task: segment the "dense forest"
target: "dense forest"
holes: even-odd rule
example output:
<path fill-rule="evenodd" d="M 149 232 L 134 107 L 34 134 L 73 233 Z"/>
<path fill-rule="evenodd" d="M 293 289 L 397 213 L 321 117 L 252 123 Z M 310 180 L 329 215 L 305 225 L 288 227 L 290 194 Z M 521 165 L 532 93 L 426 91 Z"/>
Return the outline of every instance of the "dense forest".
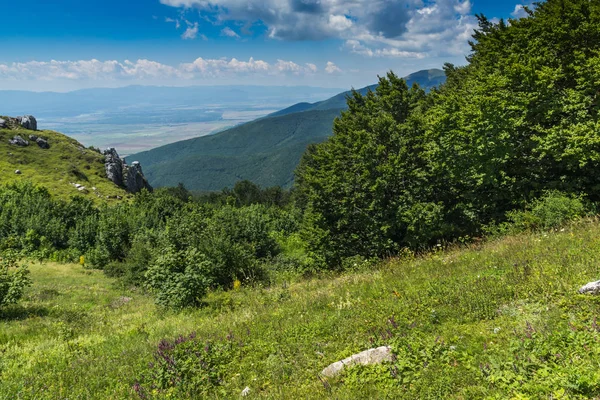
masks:
<path fill-rule="evenodd" d="M 52 197 L 46 189 L 28 184 L 12 184 L 0 188 L 0 249 L 35 258 L 80 262 L 153 292 L 159 304 L 180 307 L 200 304 L 207 290 L 267 280 L 271 274 L 283 270 L 303 274 L 327 270 L 340 270 L 354 264 L 410 251 L 423 251 L 434 246 L 483 236 L 489 230 L 516 219 L 532 227 L 545 222 L 531 210 L 545 201 L 568 214 L 581 214 L 600 200 L 599 84 L 600 80 L 600 4 L 586 0 L 551 0 L 537 5 L 526 18 L 495 23 L 481 16 L 471 44 L 472 50 L 465 67 L 445 66 L 447 83 L 427 93 L 416 84 L 410 87 L 392 72 L 380 78 L 377 88 L 364 95 L 357 92 L 347 99 L 348 107 L 334 123 L 333 136 L 324 143 L 310 146 L 298 167 L 295 188 L 290 192 L 276 188 L 262 189 L 247 181 L 219 194 L 193 197 L 183 186 L 140 194 L 132 201 L 113 206 L 96 207 L 92 202 L 76 197 L 66 201 Z"/>

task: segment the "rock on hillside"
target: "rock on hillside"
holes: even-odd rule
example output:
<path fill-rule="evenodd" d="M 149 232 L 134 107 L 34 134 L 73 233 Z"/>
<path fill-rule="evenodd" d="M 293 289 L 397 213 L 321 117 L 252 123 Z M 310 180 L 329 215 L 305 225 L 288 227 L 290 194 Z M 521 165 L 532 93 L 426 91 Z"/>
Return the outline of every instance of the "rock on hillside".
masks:
<path fill-rule="evenodd" d="M 154 190 L 147 181 L 142 171 L 140 163 L 136 161 L 129 167 L 124 160 L 120 158 L 115 148 L 110 148 L 104 151 L 106 174 L 109 180 L 110 180 L 117 185 L 126 188 L 127 192 L 132 193 L 136 193 L 144 189 L 151 191 Z"/>

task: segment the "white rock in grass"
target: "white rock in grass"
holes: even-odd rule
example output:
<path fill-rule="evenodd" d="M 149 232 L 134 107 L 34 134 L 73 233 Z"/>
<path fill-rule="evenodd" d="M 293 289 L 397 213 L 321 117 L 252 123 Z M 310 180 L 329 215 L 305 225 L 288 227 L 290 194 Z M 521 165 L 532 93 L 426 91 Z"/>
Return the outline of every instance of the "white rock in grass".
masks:
<path fill-rule="evenodd" d="M 334 363 L 325 368 L 321 373 L 323 375 L 327 377 L 332 377 L 338 375 L 345 367 L 358 364 L 367 365 L 381 364 L 382 362 L 393 361 L 393 355 L 389 346 L 383 346 L 381 347 L 367 350 L 349 357 L 343 360 Z"/>
<path fill-rule="evenodd" d="M 600 294 L 600 281 L 595 281 L 597 282 L 591 282 L 585 285 L 579 289 L 579 293 L 584 294 Z"/>

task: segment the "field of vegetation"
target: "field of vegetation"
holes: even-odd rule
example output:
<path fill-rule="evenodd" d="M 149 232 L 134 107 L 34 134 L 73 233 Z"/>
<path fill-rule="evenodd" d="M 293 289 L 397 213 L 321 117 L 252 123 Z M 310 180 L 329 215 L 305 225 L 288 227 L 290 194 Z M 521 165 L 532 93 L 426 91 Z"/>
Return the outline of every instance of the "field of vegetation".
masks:
<path fill-rule="evenodd" d="M 421 257 L 386 260 L 373 269 L 328 276 L 209 293 L 202 308 L 178 313 L 155 307 L 151 297 L 79 264 L 34 263 L 30 266 L 33 283 L 21 304 L 2 309 L 0 337 L 0 398 L 21 399 L 45 398 L 94 399 L 206 397 L 210 398 L 235 398 L 248 386 L 251 398 L 569 398 L 590 398 L 600 395 L 599 352 L 600 329 L 595 318 L 600 310 L 600 298 L 576 294 L 579 286 L 600 276 L 600 226 L 597 221 L 584 220 L 557 231 L 511 236 L 481 245 L 458 246 Z M 319 372 L 330 363 L 376 345 L 391 345 L 397 358 L 393 363 L 369 367 L 351 367 L 337 379 L 319 379 Z M 170 367 L 169 356 L 177 363 Z"/>
<path fill-rule="evenodd" d="M 125 197 L 128 193 L 123 189 L 118 187 L 106 179 L 103 155 L 93 150 L 86 148 L 77 141 L 62 134 L 47 130 L 35 132 L 23 129 L 0 129 L 0 183 L 29 182 L 46 187 L 50 193 L 58 197 L 68 198 L 78 194 L 86 197 L 98 204 L 102 203 L 115 202 L 116 196 Z M 30 141 L 30 146 L 22 147 L 8 144 L 9 140 L 18 134 L 26 141 L 31 134 L 47 139 L 50 145 L 50 149 L 42 149 L 34 142 Z M 87 194 L 78 191 L 72 183 L 83 185 L 89 190 Z M 15 170 L 21 170 L 21 175 L 15 174 Z M 96 187 L 97 191 L 93 191 L 91 187 Z M 113 199 L 106 199 L 107 195 Z"/>
<path fill-rule="evenodd" d="M 229 190 L 194 196 L 182 185 L 141 193 L 117 204 L 97 204 L 93 198 L 63 194 L 44 178 L 52 165 L 41 165 L 39 178 L 0 184 L 0 398 L 230 398 L 240 396 L 271 398 L 492 398 L 600 398 L 600 329 L 597 319 L 600 297 L 578 294 L 579 287 L 600 277 L 600 134 L 600 3 L 583 0 L 549 0 L 526 10 L 528 18 L 494 23 L 480 15 L 467 67 L 445 66 L 447 82 L 430 93 L 388 72 L 373 92 L 352 94 L 347 109 L 334 121 L 332 138 L 307 148 L 296 171 L 297 178 L 291 191 L 240 180 Z M 319 372 L 331 363 L 359 351 L 388 344 L 394 359 L 383 364 L 350 368 L 328 380 Z"/>

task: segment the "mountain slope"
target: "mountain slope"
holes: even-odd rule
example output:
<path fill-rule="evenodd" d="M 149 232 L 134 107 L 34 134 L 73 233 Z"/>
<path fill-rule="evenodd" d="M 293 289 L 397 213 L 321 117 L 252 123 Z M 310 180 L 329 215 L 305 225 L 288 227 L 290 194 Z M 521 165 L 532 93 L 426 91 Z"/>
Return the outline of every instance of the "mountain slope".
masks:
<path fill-rule="evenodd" d="M 153 187 L 172 186 L 182 183 L 191 190 L 214 191 L 233 186 L 237 181 L 247 179 L 264 187 L 277 186 L 290 187 L 293 182 L 293 173 L 308 145 L 321 142 L 331 135 L 333 121 L 346 107 L 346 97 L 352 92 L 343 92 L 329 99 L 316 103 L 300 103 L 266 117 L 216 134 L 178 142 L 133 155 L 127 159 L 140 161 L 144 167 L 144 173 Z M 430 89 L 446 80 L 442 70 L 427 70 L 417 72 L 406 77 L 408 84 L 417 83 L 426 89 Z M 357 90 L 363 94 L 375 89 L 376 84 Z"/>
<path fill-rule="evenodd" d="M 270 116 L 286 115 L 291 113 L 315 110 L 340 109 L 346 109 L 346 97 L 351 95 L 353 91 L 347 91 L 334 96 L 329 99 L 314 103 L 300 103 L 271 114 Z M 408 85 L 419 84 L 423 89 L 430 90 L 445 82 L 445 75 L 444 71 L 437 69 L 430 69 L 416 72 L 404 78 Z M 360 94 L 364 95 L 369 91 L 374 91 L 379 85 L 375 84 L 357 90 Z"/>
<path fill-rule="evenodd" d="M 81 195 L 91 199 L 96 202 L 116 201 L 117 196 L 122 197 L 128 196 L 125 190 L 117 186 L 106 178 L 104 162 L 104 156 L 97 152 L 86 148 L 77 141 L 62 134 L 47 130 L 35 131 L 19 128 L 15 129 L 0 129 L 0 184 L 28 181 L 34 184 L 46 187 L 52 194 L 61 197 L 68 197 L 72 195 Z M 29 135 L 35 135 L 48 140 L 50 148 L 42 149 L 33 141 L 29 140 Z M 30 146 L 22 147 L 8 143 L 11 139 L 17 135 L 28 141 Z M 85 185 L 86 190 L 79 190 L 74 184 Z"/>
<path fill-rule="evenodd" d="M 218 134 L 175 143 L 128 157 L 128 159 L 142 162 L 146 176 L 153 186 L 173 186 L 181 182 L 192 190 L 217 190 L 232 186 L 239 180 L 248 179 L 262 186 L 290 186 L 293 178 L 293 171 L 308 144 L 324 141 L 332 132 L 332 121 L 339 114 L 339 110 L 324 110 L 262 119 L 239 126 Z"/>

